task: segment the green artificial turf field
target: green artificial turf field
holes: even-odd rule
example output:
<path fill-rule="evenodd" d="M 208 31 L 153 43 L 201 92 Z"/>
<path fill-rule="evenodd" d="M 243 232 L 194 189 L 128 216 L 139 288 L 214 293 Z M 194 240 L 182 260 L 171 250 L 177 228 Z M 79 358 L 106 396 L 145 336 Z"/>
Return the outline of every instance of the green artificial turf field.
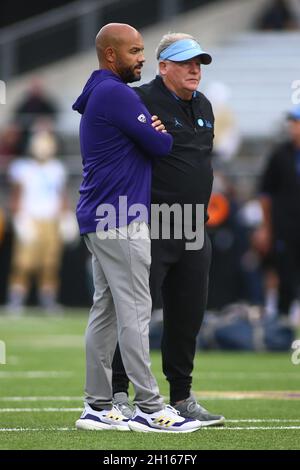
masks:
<path fill-rule="evenodd" d="M 204 428 L 194 433 L 181 435 L 108 431 L 77 431 L 74 424 L 81 412 L 85 370 L 84 345 L 84 333 L 88 311 L 73 310 L 58 317 L 49 317 L 28 311 L 24 317 L 12 318 L 0 314 L 0 339 L 6 343 L 7 364 L 0 364 L 0 449 L 94 449 L 98 450 L 133 449 L 159 450 L 244 449 L 300 449 L 300 365 L 292 365 L 290 353 L 251 353 L 199 352 L 196 358 L 193 389 L 202 404 L 213 412 L 224 414 L 227 419 L 226 426 L 221 428 Z M 161 371 L 160 353 L 152 352 L 153 370 L 159 382 L 161 391 L 167 399 L 168 385 Z"/>

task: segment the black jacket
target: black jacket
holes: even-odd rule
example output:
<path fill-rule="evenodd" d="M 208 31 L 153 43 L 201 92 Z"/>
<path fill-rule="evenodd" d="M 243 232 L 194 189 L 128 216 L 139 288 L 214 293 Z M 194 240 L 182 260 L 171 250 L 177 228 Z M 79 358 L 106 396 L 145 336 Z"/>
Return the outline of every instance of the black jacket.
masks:
<path fill-rule="evenodd" d="M 299 241 L 300 225 L 300 149 L 296 149 L 292 142 L 288 141 L 280 144 L 272 151 L 267 164 L 263 172 L 260 187 L 260 192 L 271 197 L 272 203 L 272 221 L 276 239 L 280 239 L 294 241 Z"/>
<path fill-rule="evenodd" d="M 177 98 L 166 88 L 161 78 L 157 76 L 153 81 L 135 89 L 152 115 L 157 115 L 162 121 L 174 139 L 173 147 L 168 156 L 158 160 L 153 169 L 152 192 L 152 203 L 160 204 L 164 203 L 171 204 L 175 203 L 186 204 L 204 204 L 206 211 L 211 193 L 213 178 L 211 162 L 211 156 L 214 134 L 213 130 L 214 118 L 211 105 L 207 98 L 200 92 L 196 92 L 190 103 Z"/>

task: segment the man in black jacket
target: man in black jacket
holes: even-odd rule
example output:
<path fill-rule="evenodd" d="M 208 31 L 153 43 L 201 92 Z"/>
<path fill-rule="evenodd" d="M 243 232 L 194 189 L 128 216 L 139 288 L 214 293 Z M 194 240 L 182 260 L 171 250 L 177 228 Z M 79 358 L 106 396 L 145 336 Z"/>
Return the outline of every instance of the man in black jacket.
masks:
<path fill-rule="evenodd" d="M 212 59 L 210 55 L 202 50 L 198 42 L 190 35 L 178 33 L 164 35 L 157 49 L 157 57 L 159 64 L 159 74 L 153 81 L 135 89 L 151 113 L 159 116 L 174 140 L 173 148 L 167 157 L 157 162 L 153 169 L 152 192 L 152 204 L 167 204 L 170 208 L 175 202 L 183 208 L 187 203 L 192 209 L 192 217 L 190 229 L 194 231 L 198 227 L 197 220 L 200 216 L 199 205 L 204 206 L 204 216 L 207 221 L 207 208 L 211 193 L 213 178 L 211 159 L 214 131 L 214 118 L 211 105 L 205 96 L 197 90 L 201 77 L 201 65 L 210 63 Z M 210 240 L 205 232 L 202 247 L 190 250 L 186 249 L 187 237 L 183 236 L 178 240 L 174 235 L 174 226 L 171 221 L 171 239 L 152 239 L 152 260 L 150 282 L 154 293 L 161 289 L 164 321 L 162 341 L 162 354 L 163 370 L 170 385 L 170 404 L 176 408 L 182 416 L 199 419 L 206 426 L 223 424 L 224 417 L 210 413 L 198 404 L 191 392 L 193 366 L 196 348 L 196 338 L 200 329 L 207 300 L 208 280 L 211 252 Z M 128 381 L 123 369 L 120 353 L 117 348 L 113 365 L 113 384 L 115 403 L 121 408 L 123 413 L 130 412 L 127 393 Z"/>
<path fill-rule="evenodd" d="M 279 279 L 279 302 L 278 307 L 279 313 L 286 314 L 290 313 L 293 321 L 299 322 L 297 309 L 293 315 L 293 303 L 297 307 L 300 301 L 300 245 L 299 241 L 300 223 L 300 106 L 294 108 L 287 114 L 289 139 L 278 145 L 273 149 L 263 172 L 260 186 L 261 200 L 264 216 L 263 235 L 260 239 L 260 244 L 259 248 L 261 252 L 270 256 Z"/>

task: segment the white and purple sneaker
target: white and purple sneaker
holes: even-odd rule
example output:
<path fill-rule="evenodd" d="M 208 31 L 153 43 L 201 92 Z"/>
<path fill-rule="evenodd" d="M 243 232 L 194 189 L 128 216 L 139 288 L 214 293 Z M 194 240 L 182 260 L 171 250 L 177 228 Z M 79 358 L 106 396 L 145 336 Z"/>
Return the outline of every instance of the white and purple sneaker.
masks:
<path fill-rule="evenodd" d="M 188 433 L 196 431 L 201 428 L 201 422 L 194 419 L 184 418 L 180 416 L 179 412 L 169 405 L 166 405 L 162 410 L 152 413 L 146 413 L 142 411 L 137 407 L 132 418 L 128 422 L 129 427 L 132 431 L 141 432 L 154 432 L 177 433 Z"/>
<path fill-rule="evenodd" d="M 109 430 L 130 431 L 128 424 L 129 419 L 127 418 L 114 406 L 110 410 L 106 410 L 98 411 L 94 410 L 85 402 L 85 408 L 80 418 L 76 422 L 76 428 L 82 430 Z"/>

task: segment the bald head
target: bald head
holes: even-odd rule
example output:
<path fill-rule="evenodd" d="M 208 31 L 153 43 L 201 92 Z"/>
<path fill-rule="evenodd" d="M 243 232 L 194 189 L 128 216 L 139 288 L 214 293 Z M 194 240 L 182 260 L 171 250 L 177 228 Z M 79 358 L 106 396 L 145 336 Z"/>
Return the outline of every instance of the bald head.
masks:
<path fill-rule="evenodd" d="M 126 43 L 128 40 L 132 40 L 141 38 L 140 33 L 136 29 L 131 26 L 127 24 L 117 23 L 109 23 L 101 28 L 96 37 L 95 43 L 99 62 L 101 64 L 105 58 L 105 51 L 109 46 L 117 50 L 118 50 L 122 43 Z"/>
<path fill-rule="evenodd" d="M 141 70 L 144 60 L 144 46 L 141 34 L 134 28 L 128 24 L 116 23 L 110 23 L 101 28 L 96 37 L 95 44 L 100 68 L 104 69 L 108 69 L 119 75 L 126 83 L 138 80 L 141 78 Z"/>

